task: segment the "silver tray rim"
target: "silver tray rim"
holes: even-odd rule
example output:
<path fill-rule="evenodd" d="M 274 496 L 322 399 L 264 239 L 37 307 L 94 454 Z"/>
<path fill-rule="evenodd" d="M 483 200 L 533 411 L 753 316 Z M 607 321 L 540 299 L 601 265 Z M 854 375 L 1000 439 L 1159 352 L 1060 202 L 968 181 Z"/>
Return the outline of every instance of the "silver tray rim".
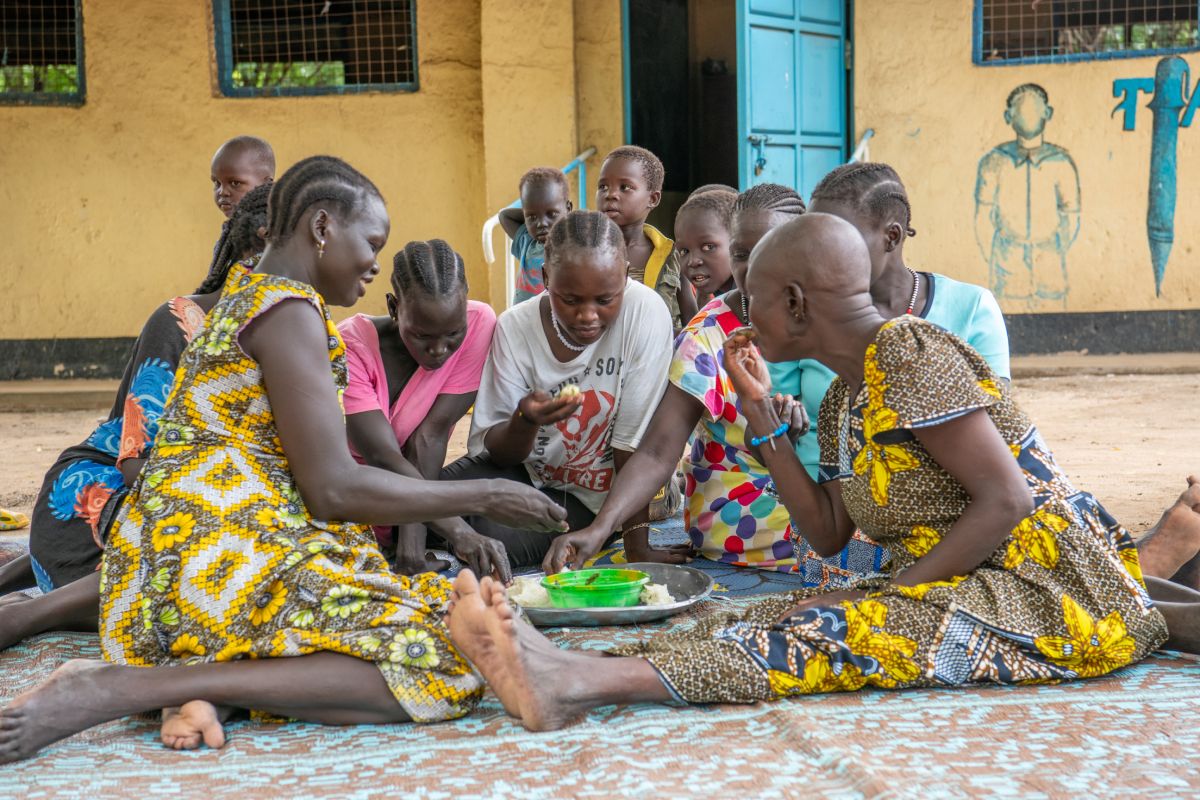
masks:
<path fill-rule="evenodd" d="M 532 624 L 538 627 L 600 627 L 635 624 L 660 620 L 673 616 L 704 601 L 712 594 L 716 581 L 706 572 L 691 566 L 642 562 L 626 564 L 613 564 L 611 568 L 638 569 L 651 573 L 652 582 L 656 582 L 651 570 L 684 570 L 703 578 L 704 588 L 698 593 L 686 599 L 665 605 L 650 606 L 576 608 L 571 609 L 546 607 L 534 608 L 524 608 L 513 602 L 528 618 Z M 607 568 L 611 565 L 602 565 L 597 568 Z M 521 577 L 537 577 L 535 575 Z"/>

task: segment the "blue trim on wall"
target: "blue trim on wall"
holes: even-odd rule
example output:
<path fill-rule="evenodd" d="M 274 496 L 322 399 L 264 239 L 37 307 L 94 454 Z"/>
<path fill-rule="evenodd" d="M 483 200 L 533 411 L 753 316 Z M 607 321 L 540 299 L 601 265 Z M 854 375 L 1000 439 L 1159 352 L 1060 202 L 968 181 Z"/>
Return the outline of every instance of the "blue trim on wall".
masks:
<path fill-rule="evenodd" d="M 1062 55 L 1035 56 L 1009 59 L 982 60 L 983 23 L 982 14 L 982 0 L 974 0 L 973 16 L 972 57 L 974 65 L 986 67 L 1068 63 L 1150 57 L 1200 51 L 1200 42 L 1190 47 L 1164 48 L 1140 50 L 1116 50 L 1093 54 L 1085 53 Z"/>
<path fill-rule="evenodd" d="M 749 133 L 748 118 L 749 92 L 747 88 L 749 79 L 747 29 L 746 19 L 747 11 L 747 0 L 736 0 L 735 27 L 735 38 L 737 81 L 737 137 L 736 149 L 738 161 L 738 190 L 743 191 L 749 187 L 750 176 L 747 169 L 748 158 L 745 153 L 747 137 Z"/>
<path fill-rule="evenodd" d="M 846 122 L 846 134 L 844 148 L 845 158 L 849 158 L 856 146 L 859 136 L 856 126 L 855 99 L 855 77 L 858 55 L 855 51 L 855 25 L 856 21 L 854 0 L 845 0 L 843 31 L 843 59 L 845 55 L 845 47 L 851 47 L 851 62 L 850 69 L 846 71 L 846 100 L 845 104 Z"/>
<path fill-rule="evenodd" d="M 621 0 L 622 75 L 623 109 L 624 116 L 623 125 L 623 139 L 626 144 L 632 143 L 631 85 L 630 25 L 629 0 Z"/>
<path fill-rule="evenodd" d="M 77 91 L 68 93 L 46 92 L 0 93 L 0 105 L 82 106 L 86 100 L 86 81 L 84 51 L 84 23 L 82 5 L 82 0 L 75 0 Z"/>
<path fill-rule="evenodd" d="M 409 0 L 411 6 L 413 65 L 414 80 L 410 82 L 357 84 L 323 87 L 275 87 L 267 89 L 234 86 L 232 79 L 232 42 L 230 10 L 230 0 L 212 0 L 214 24 L 214 40 L 219 89 L 223 96 L 234 98 L 288 97 L 357 94 L 372 92 L 415 92 L 419 90 L 419 63 L 416 0 Z"/>

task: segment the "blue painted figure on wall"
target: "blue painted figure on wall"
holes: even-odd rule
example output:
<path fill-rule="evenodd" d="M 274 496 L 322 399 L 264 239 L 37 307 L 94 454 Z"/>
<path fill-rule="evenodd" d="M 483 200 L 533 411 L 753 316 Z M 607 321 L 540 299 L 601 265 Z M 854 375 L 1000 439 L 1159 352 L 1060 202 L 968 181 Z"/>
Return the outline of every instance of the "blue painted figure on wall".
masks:
<path fill-rule="evenodd" d="M 975 230 L 981 253 L 989 263 L 990 288 L 1010 312 L 1051 308 L 1065 309 L 1068 288 L 1066 256 L 1079 231 L 1080 197 L 1078 174 L 1074 161 L 1063 147 L 1044 141 L 1044 129 L 1053 114 L 1045 88 L 1029 82 L 1014 89 L 1008 97 L 1004 117 L 1017 137 L 994 148 L 980 160 L 977 172 Z"/>

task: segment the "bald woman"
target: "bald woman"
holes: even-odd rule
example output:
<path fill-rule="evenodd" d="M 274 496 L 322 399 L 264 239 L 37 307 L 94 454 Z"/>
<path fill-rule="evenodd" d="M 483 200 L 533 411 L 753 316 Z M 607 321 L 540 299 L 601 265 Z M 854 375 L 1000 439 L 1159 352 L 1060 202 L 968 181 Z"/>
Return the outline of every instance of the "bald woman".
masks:
<path fill-rule="evenodd" d="M 1133 540 L 1090 495 L 1072 488 L 1035 428 L 982 358 L 964 342 L 931 323 L 909 316 L 885 321 L 870 299 L 868 251 L 855 229 L 837 217 L 811 213 L 773 231 L 753 252 L 747 285 L 758 352 L 743 334 L 726 342 L 725 363 L 754 433 L 779 492 L 813 547 L 823 554 L 839 551 L 857 527 L 893 552 L 889 577 L 833 592 L 807 590 L 763 600 L 741 618 L 718 614 L 689 632 L 664 635 L 602 658 L 559 649 L 511 614 L 501 585 L 461 575 L 450 620 L 452 638 L 489 680 L 509 710 L 531 729 L 559 727 L 596 705 L 632 702 L 745 702 L 861 688 L 955 687 L 978 683 L 1052 682 L 1099 676 L 1140 659 L 1165 642 L 1178 649 L 1199 650 L 1197 593 L 1182 585 L 1150 580 L 1163 603 L 1150 600 Z M 771 405 L 765 360 L 819 359 L 839 374 L 820 408 L 821 482 L 811 479 L 789 446 Z M 1159 523 L 1146 561 L 1171 576 L 1200 550 L 1200 487 L 1191 486 Z"/>

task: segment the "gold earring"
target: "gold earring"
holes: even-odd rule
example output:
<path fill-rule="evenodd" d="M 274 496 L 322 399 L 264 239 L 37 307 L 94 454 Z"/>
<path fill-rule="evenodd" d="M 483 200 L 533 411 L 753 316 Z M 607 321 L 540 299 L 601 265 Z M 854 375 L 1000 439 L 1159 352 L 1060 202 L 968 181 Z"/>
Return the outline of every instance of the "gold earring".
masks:
<path fill-rule="evenodd" d="M 326 243 L 324 239 L 319 239 L 317 246 L 317 251 L 318 259 L 323 258 Z"/>

